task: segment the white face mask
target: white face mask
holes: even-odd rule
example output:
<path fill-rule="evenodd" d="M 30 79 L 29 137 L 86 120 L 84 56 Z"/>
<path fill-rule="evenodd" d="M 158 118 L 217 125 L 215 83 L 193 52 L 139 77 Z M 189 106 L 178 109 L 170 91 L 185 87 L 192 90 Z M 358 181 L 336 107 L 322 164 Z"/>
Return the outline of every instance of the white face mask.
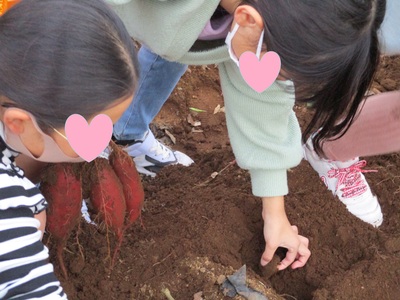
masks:
<path fill-rule="evenodd" d="M 71 157 L 65 154 L 52 137 L 46 134 L 41 130 L 36 121 L 35 117 L 28 112 L 24 111 L 24 112 L 28 113 L 31 118 L 33 124 L 36 129 L 42 136 L 44 143 L 44 148 L 43 152 L 39 157 L 35 157 L 23 143 L 20 138 L 20 136 L 13 133 L 4 125 L 5 139 L 5 143 L 9 146 L 14 150 L 23 154 L 35 160 L 43 162 L 55 163 L 66 162 L 74 162 L 76 163 L 85 161 L 80 157 Z M 54 131 L 63 137 L 67 140 L 67 138 L 55 129 L 53 128 Z M 15 109 L 14 107 L 9 109 Z"/>
<path fill-rule="evenodd" d="M 234 37 L 234 36 L 239 28 L 239 27 L 238 23 L 236 23 L 232 31 L 229 32 L 226 37 L 225 42 L 228 47 L 228 51 L 231 59 L 235 62 L 238 67 L 239 67 L 239 60 L 235 55 L 232 46 L 232 41 Z M 256 53 L 257 58 L 260 60 L 260 56 L 263 42 L 264 34 L 264 30 L 263 30 L 260 37 L 257 48 Z"/>

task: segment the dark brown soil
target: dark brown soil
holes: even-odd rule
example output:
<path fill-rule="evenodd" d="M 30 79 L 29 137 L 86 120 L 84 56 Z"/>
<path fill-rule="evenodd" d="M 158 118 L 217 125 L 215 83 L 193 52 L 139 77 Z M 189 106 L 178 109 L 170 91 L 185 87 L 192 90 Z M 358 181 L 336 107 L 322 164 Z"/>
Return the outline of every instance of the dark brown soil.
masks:
<path fill-rule="evenodd" d="M 168 167 L 154 179 L 144 178 L 146 200 L 142 215 L 143 227 L 138 221 L 127 231 L 119 259 L 111 272 L 108 254 L 114 240 L 108 238 L 94 227 L 82 222 L 78 235 L 72 236 L 64 253 L 67 268 L 70 274 L 68 281 L 62 277 L 56 260 L 52 257 L 58 275 L 70 299 L 167 299 L 160 290 L 167 287 L 176 300 L 193 300 L 196 293 L 202 292 L 204 299 L 225 299 L 217 284 L 220 275 L 229 275 L 246 263 L 249 274 L 287 299 L 400 299 L 400 200 L 400 154 L 395 154 L 368 158 L 368 168 L 380 171 L 366 174 L 371 187 L 378 196 L 384 213 L 384 223 L 378 230 L 352 216 L 346 209 L 324 186 L 305 160 L 297 167 L 289 171 L 290 194 L 286 198 L 286 206 L 289 219 L 298 226 L 301 233 L 309 238 L 312 255 L 306 266 L 299 270 L 284 270 L 268 278 L 264 277 L 258 266 L 264 243 L 262 232 L 261 205 L 260 200 L 251 194 L 248 172 L 231 163 L 234 159 L 227 135 L 224 112 L 213 114 L 217 105 L 223 106 L 217 71 L 214 66 L 190 68 L 154 123 L 154 129 L 158 137 L 171 144 L 167 132 L 177 139 L 174 148 L 185 152 L 196 161 L 192 167 Z M 400 58 L 384 59 L 382 69 L 374 86 L 373 92 L 400 89 Z M 296 106 L 295 110 L 303 126 L 312 112 L 301 106 Z M 214 180 L 209 176 L 215 172 L 221 172 Z M 194 121 L 201 121 L 201 126 L 193 126 Z M 191 108 L 201 109 L 205 112 L 195 112 Z"/>

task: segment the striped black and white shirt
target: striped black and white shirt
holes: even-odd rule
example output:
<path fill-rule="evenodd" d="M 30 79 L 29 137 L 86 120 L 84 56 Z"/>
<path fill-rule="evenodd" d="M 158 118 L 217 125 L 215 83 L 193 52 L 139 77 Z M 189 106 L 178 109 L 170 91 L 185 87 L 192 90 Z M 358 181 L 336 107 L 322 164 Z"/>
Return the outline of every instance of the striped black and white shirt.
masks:
<path fill-rule="evenodd" d="M 7 147 L 4 141 L 3 124 L 0 120 L 0 299 L 68 299 L 55 275 L 53 267 L 48 261 L 48 249 L 41 243 L 41 231 L 38 230 L 40 223 L 34 216 L 46 207 L 46 203 L 38 188 L 24 176 L 24 172 L 15 165 L 14 158 L 18 153 Z"/>

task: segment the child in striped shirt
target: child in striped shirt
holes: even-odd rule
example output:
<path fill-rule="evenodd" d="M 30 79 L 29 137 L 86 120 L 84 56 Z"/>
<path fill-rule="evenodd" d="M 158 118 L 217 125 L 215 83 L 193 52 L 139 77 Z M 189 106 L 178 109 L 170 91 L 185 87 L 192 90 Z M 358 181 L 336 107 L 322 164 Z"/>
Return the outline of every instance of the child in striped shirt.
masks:
<path fill-rule="evenodd" d="M 0 239 L 0 299 L 67 299 L 66 295 L 54 274 L 53 267 L 48 261 L 48 250 L 41 241 L 46 218 L 45 211 L 47 203 L 36 186 L 24 176 L 24 171 L 17 167 L 14 161 L 16 156 L 21 153 L 42 162 L 75 162 L 82 161 L 63 137 L 65 123 L 70 114 L 79 114 L 89 121 L 98 114 L 107 114 L 114 123 L 130 104 L 136 87 L 137 75 L 135 48 L 121 21 L 102 0 L 23 0 L 0 17 Z"/>

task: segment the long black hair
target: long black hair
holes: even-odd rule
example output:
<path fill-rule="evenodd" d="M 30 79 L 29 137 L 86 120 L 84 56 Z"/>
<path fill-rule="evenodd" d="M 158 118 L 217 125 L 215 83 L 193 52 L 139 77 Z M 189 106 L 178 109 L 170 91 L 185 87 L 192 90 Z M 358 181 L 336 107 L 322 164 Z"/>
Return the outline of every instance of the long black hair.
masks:
<path fill-rule="evenodd" d="M 100 0 L 23 0 L 0 17 L 0 102 L 11 101 L 14 105 L 31 113 L 37 118 L 39 124 L 45 132 L 48 127 L 62 128 L 70 115 L 76 113 L 88 118 L 109 106 L 118 99 L 133 93 L 136 87 L 138 73 L 135 47 L 122 22 L 106 3 Z"/>
<path fill-rule="evenodd" d="M 319 129 L 313 139 L 314 147 L 318 153 L 323 155 L 321 145 L 323 141 L 338 138 L 344 134 L 356 116 L 360 105 L 372 81 L 378 65 L 380 56 L 377 33 L 385 15 L 386 0 L 243 0 L 242 4 L 252 5 L 261 15 L 264 22 L 265 32 L 264 41 L 267 46 L 268 51 L 275 51 L 280 55 L 283 71 L 294 81 L 296 100 L 303 102 L 311 102 L 315 110 L 313 117 L 303 134 L 303 142 L 315 130 Z"/>

